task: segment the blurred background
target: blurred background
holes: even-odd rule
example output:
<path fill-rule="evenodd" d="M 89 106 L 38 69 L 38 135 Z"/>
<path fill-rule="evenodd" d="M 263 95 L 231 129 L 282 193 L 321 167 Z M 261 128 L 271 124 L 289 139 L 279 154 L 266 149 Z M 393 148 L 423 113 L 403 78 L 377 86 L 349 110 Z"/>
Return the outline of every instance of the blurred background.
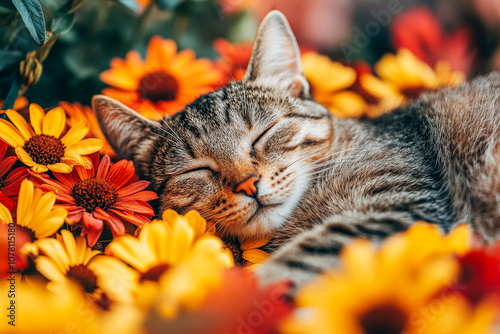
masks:
<path fill-rule="evenodd" d="M 500 68 L 500 0 L 494 0 L 281 0 L 118 0 L 114 1 L 94 0 L 40 0 L 46 27 L 45 45 L 37 46 L 29 30 L 10 0 L 0 0 L 0 100 L 5 99 L 23 60 L 27 67 L 27 53 L 37 50 L 36 71 L 31 76 L 24 73 L 22 91 L 29 101 L 48 107 L 56 105 L 61 101 L 79 102 L 88 105 L 92 96 L 107 86 L 99 79 L 99 75 L 110 67 L 110 62 L 114 57 L 124 58 L 127 52 L 135 49 L 144 57 L 150 37 L 156 35 L 175 40 L 179 49 L 193 49 L 198 57 L 217 59 L 221 55 L 214 49 L 214 41 L 221 37 L 232 43 L 252 40 L 261 19 L 272 9 L 278 9 L 286 15 L 302 48 L 319 52 L 347 65 L 362 59 L 371 66 L 384 54 L 402 47 L 408 48 L 419 58 L 433 66 L 439 58 L 448 61 L 453 70 L 463 71 L 469 77 Z"/>

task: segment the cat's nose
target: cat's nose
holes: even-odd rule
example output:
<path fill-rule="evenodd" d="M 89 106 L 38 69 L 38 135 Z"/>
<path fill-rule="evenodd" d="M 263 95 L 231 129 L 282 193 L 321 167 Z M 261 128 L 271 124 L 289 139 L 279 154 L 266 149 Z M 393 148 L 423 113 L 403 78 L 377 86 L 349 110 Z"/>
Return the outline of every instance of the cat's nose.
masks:
<path fill-rule="evenodd" d="M 252 175 L 238 185 L 236 189 L 236 192 L 240 192 L 244 191 L 248 196 L 256 197 L 255 196 L 257 192 L 256 184 L 259 180 L 259 176 L 258 178 L 255 174 L 252 174 Z"/>

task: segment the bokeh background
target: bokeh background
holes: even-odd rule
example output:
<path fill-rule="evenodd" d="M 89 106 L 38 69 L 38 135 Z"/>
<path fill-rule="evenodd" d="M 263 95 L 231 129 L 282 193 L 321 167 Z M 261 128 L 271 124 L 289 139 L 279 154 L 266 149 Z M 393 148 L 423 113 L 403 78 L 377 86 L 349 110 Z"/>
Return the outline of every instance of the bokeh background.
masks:
<path fill-rule="evenodd" d="M 111 59 L 115 57 L 123 58 L 128 50 L 136 49 L 144 56 L 149 39 L 155 35 L 175 40 L 180 49 L 193 49 L 198 57 L 216 58 L 220 56 L 213 46 L 214 40 L 221 37 L 233 43 L 253 39 L 259 22 L 269 10 L 278 9 L 286 15 L 301 46 L 328 55 L 333 59 L 347 63 L 362 60 L 372 65 L 385 53 L 393 52 L 399 47 L 407 47 L 422 60 L 431 64 L 439 58 L 448 61 L 453 69 L 465 72 L 470 77 L 500 68 L 500 0 L 307 0 L 157 0 L 118 0 L 114 1 L 94 0 L 40 0 L 49 32 L 57 25 L 59 32 L 50 47 L 45 46 L 49 53 L 42 63 L 43 69 L 39 82 L 26 90 L 25 95 L 29 101 L 48 107 L 56 105 L 61 101 L 78 102 L 88 105 L 92 96 L 100 92 L 105 86 L 98 75 L 109 68 Z M 5 99 L 21 60 L 26 53 L 37 48 L 20 18 L 2 0 L 0 9 L 0 59 L 0 99 Z M 411 20 L 403 15 L 416 9 L 428 10 L 436 21 L 430 20 L 428 15 L 414 15 Z"/>

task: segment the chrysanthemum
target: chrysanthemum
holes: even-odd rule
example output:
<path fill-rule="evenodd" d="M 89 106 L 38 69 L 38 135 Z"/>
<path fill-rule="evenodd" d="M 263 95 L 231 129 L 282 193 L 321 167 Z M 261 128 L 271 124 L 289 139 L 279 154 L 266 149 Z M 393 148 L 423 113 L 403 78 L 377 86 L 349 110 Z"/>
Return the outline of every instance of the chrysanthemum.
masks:
<path fill-rule="evenodd" d="M 59 207 L 54 208 L 56 197 L 53 191 L 45 193 L 40 189 L 34 187 L 33 182 L 26 179 L 21 184 L 19 193 L 16 219 L 17 229 L 23 230 L 29 233 L 33 240 L 47 237 L 55 233 L 63 224 L 67 215 L 67 211 L 63 208 Z M 12 216 L 6 207 L 0 203 L 0 222 L 8 224 L 13 222 Z"/>
<path fill-rule="evenodd" d="M 365 110 L 366 104 L 360 95 L 354 92 L 346 90 L 354 84 L 356 80 L 356 70 L 345 66 L 338 62 L 331 61 L 327 56 L 321 55 L 314 52 L 307 52 L 302 57 L 302 63 L 304 74 L 310 84 L 313 97 L 321 104 L 330 110 L 335 116 L 340 118 L 355 117 L 361 116 Z"/>
<path fill-rule="evenodd" d="M 74 165 L 87 165 L 82 156 L 98 151 L 103 145 L 101 140 L 93 138 L 83 139 L 88 132 L 89 128 L 86 123 L 80 122 L 68 130 L 64 136 L 60 138 L 65 126 L 66 118 L 63 107 L 57 107 L 51 110 L 46 114 L 42 108 L 35 104 L 30 104 L 30 125 L 17 111 L 7 109 L 6 113 L 12 123 L 0 118 L 0 139 L 15 148 L 16 153 L 21 161 L 35 172 L 42 173 L 50 169 L 55 172 L 66 173 L 70 172 Z"/>
<path fill-rule="evenodd" d="M 107 154 L 111 156 L 115 155 L 114 151 L 111 147 L 101 130 L 95 115 L 91 107 L 87 106 L 83 106 L 79 103 L 60 102 L 60 107 L 61 105 L 69 116 L 66 121 L 68 127 L 71 127 L 82 121 L 86 122 L 90 127 L 90 132 L 91 137 L 100 139 L 103 143 L 103 145 L 99 152 L 104 155 Z"/>
<path fill-rule="evenodd" d="M 347 246 L 341 256 L 342 264 L 341 269 L 325 274 L 299 291 L 297 301 L 299 306 L 308 308 L 307 313 L 296 317 L 285 326 L 287 333 L 375 333 L 483 333 L 492 323 L 494 315 L 489 302 L 489 308 L 470 309 L 465 299 L 455 294 L 450 296 L 444 288 L 452 283 L 458 272 L 459 267 L 454 255 L 463 253 L 468 247 L 471 232 L 465 226 L 459 227 L 448 237 L 441 235 L 435 226 L 421 224 L 417 224 L 404 234 L 389 238 L 378 251 L 369 241 L 357 240 Z M 433 314 L 433 319 L 423 326 L 420 320 L 427 321 L 422 310 L 428 310 L 436 297 L 443 311 Z"/>
<path fill-rule="evenodd" d="M 68 220 L 72 223 L 82 222 L 82 234 L 87 235 L 88 244 L 93 247 L 101 235 L 105 224 L 109 227 L 114 237 L 125 234 L 124 222 L 128 222 L 138 226 L 148 223 L 154 214 L 153 208 L 146 202 L 158 198 L 153 191 L 143 191 L 150 183 L 146 181 L 140 181 L 134 182 L 135 169 L 131 161 L 122 160 L 114 164 L 110 162 L 109 156 L 104 156 L 99 164 L 99 156 L 95 154 L 91 156 L 93 160 L 89 169 L 77 165 L 70 174 L 53 173 L 56 180 L 51 179 L 45 175 L 33 174 L 41 184 L 45 184 L 47 188 L 55 191 L 58 203 L 68 210 Z"/>
<path fill-rule="evenodd" d="M 381 58 L 374 68 L 376 73 L 380 78 L 367 73 L 360 77 L 360 84 L 365 90 L 386 103 L 387 109 L 391 108 L 399 102 L 418 97 L 423 91 L 435 89 L 441 86 L 453 86 L 462 83 L 465 79 L 464 73 L 458 72 L 451 72 L 449 64 L 443 61 L 438 61 L 434 69 L 414 56 L 411 52 L 405 49 L 400 49 L 396 55 L 391 54 L 387 54 Z"/>
<path fill-rule="evenodd" d="M 137 280 L 140 285 L 142 302 L 148 305 L 154 300 L 159 300 L 161 313 L 165 316 L 170 318 L 176 314 L 180 308 L 193 309 L 200 305 L 206 295 L 221 282 L 222 272 L 233 265 L 232 258 L 229 252 L 224 250 L 221 240 L 209 234 L 204 234 L 202 221 L 198 219 L 193 220 L 194 214 L 187 218 L 169 212 L 162 217 L 165 220 L 156 220 L 149 224 L 143 225 L 137 237 L 127 235 L 114 239 L 106 249 L 106 254 L 118 258 L 138 272 Z"/>
<path fill-rule="evenodd" d="M 4 204 L 10 211 L 16 206 L 18 196 L 21 183 L 27 175 L 26 168 L 21 167 L 17 168 L 8 174 L 7 173 L 18 159 L 15 156 L 5 157 L 5 155 L 8 145 L 0 141 L 0 203 Z"/>
<path fill-rule="evenodd" d="M 117 58 L 112 60 L 110 69 L 102 73 L 100 79 L 114 88 L 104 88 L 103 94 L 115 98 L 148 118 L 157 120 L 166 115 L 172 115 L 181 110 L 189 103 L 193 101 L 199 96 L 210 91 L 221 83 L 222 75 L 208 59 L 196 59 L 193 50 L 185 50 L 178 52 L 175 42 L 171 40 L 165 40 L 157 36 L 150 40 L 145 61 L 140 56 L 136 51 L 130 51 L 124 60 Z"/>
<path fill-rule="evenodd" d="M 264 246 L 269 242 L 270 238 L 256 239 L 249 239 L 244 241 L 237 239 L 232 238 L 228 239 L 224 238 L 223 241 L 226 248 L 230 250 L 233 256 L 235 264 L 239 266 L 248 267 L 261 263 L 265 261 L 269 258 L 269 254 L 260 248 Z"/>
<path fill-rule="evenodd" d="M 221 38 L 215 40 L 213 44 L 214 49 L 219 53 L 221 57 L 216 64 L 221 70 L 222 74 L 226 76 L 227 81 L 241 81 L 245 75 L 252 52 L 252 43 L 248 42 L 242 42 L 233 44 Z"/>

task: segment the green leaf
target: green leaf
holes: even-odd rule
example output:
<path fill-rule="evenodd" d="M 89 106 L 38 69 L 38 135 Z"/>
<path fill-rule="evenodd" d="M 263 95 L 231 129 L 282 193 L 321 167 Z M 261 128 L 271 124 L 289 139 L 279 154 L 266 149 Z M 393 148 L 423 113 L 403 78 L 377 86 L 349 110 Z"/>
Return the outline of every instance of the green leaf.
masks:
<path fill-rule="evenodd" d="M 5 99 L 2 107 L 1 110 L 5 110 L 13 108 L 16 100 L 18 96 L 18 93 L 21 87 L 21 83 L 19 78 L 20 77 L 16 76 L 8 93 L 6 98 Z"/>
<path fill-rule="evenodd" d="M 10 67 L 15 65 L 21 61 L 22 57 L 22 53 L 18 51 L 8 50 L 0 50 L 0 72 Z"/>
<path fill-rule="evenodd" d="M 38 0 L 12 0 L 12 2 L 20 14 L 21 17 L 32 37 L 36 44 L 40 46 L 45 43 L 46 33 L 46 29 L 45 22 L 41 5 Z"/>
<path fill-rule="evenodd" d="M 54 34 L 58 34 L 60 35 L 68 32 L 72 28 L 75 21 L 75 13 L 64 15 L 65 14 L 59 15 L 58 15 L 53 19 L 52 24 L 52 33 Z"/>
<path fill-rule="evenodd" d="M 0 0 L 0 6 L 11 10 L 16 10 L 16 8 L 13 4 L 11 0 Z"/>
<path fill-rule="evenodd" d="M 175 7 L 180 4 L 183 0 L 154 0 L 154 1 L 160 10 L 164 10 L 164 11 L 173 9 Z"/>
<path fill-rule="evenodd" d="M 137 12 L 139 9 L 138 5 L 136 1 L 137 0 L 118 0 L 116 1 L 120 3 L 124 6 L 134 12 Z"/>

